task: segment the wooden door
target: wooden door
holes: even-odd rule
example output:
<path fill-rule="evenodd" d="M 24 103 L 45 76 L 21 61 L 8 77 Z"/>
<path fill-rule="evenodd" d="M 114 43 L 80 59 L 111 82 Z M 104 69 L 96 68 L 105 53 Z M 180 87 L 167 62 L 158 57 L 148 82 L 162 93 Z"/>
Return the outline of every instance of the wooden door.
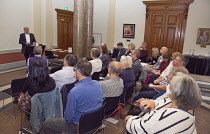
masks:
<path fill-rule="evenodd" d="M 164 46 L 168 47 L 169 51 L 168 52 L 170 53 L 178 51 L 178 52 L 182 53 L 184 41 L 184 37 L 186 24 L 189 5 L 192 1 L 189 0 L 185 2 L 177 0 L 178 1 L 171 1 L 167 0 L 165 1 L 143 1 L 144 4 L 146 4 L 146 13 L 145 30 L 144 41 L 148 42 L 148 46 L 149 56 L 151 56 L 151 51 L 153 47 L 158 47 L 159 49 Z"/>
<path fill-rule="evenodd" d="M 72 47 L 73 49 L 73 12 L 59 9 L 56 9 L 57 13 L 57 32 L 58 48 L 65 49 L 69 48 L 67 47 Z"/>

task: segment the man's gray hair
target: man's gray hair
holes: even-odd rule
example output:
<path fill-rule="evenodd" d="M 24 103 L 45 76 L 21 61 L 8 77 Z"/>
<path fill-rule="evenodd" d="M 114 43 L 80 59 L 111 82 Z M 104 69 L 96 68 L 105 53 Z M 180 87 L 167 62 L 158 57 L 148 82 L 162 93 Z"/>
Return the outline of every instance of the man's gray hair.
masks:
<path fill-rule="evenodd" d="M 121 56 L 120 62 L 125 63 L 123 64 L 125 68 L 131 68 L 133 63 L 132 58 L 129 56 L 123 56 L 125 55 Z"/>
<path fill-rule="evenodd" d="M 176 56 L 180 58 L 180 60 L 178 61 L 182 62 L 182 65 L 185 66 L 187 65 L 189 60 L 188 57 L 187 57 L 183 55 L 180 55 Z"/>
<path fill-rule="evenodd" d="M 35 46 L 33 51 L 35 55 L 41 55 L 42 53 L 42 47 L 40 46 Z"/>
<path fill-rule="evenodd" d="M 122 72 L 121 64 L 120 63 L 116 61 L 112 61 L 108 66 L 109 69 L 110 67 L 111 73 L 118 75 L 120 75 Z"/>
<path fill-rule="evenodd" d="M 188 75 L 178 72 L 172 79 L 170 83 L 172 95 L 172 100 L 176 102 L 176 106 L 177 105 L 179 109 L 181 109 L 185 111 L 192 110 L 200 106 L 202 100 L 200 91 L 198 85 L 192 77 Z"/>

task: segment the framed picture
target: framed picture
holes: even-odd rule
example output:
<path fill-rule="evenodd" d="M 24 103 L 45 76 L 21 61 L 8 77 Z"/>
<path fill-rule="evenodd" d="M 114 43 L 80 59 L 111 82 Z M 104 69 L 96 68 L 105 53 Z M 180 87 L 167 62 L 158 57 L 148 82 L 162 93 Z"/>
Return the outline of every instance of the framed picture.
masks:
<path fill-rule="evenodd" d="M 135 36 L 135 24 L 123 24 L 123 38 L 134 38 Z"/>
<path fill-rule="evenodd" d="M 198 31 L 196 44 L 201 44 L 210 45 L 210 27 L 209 29 L 207 28 L 199 28 Z"/>

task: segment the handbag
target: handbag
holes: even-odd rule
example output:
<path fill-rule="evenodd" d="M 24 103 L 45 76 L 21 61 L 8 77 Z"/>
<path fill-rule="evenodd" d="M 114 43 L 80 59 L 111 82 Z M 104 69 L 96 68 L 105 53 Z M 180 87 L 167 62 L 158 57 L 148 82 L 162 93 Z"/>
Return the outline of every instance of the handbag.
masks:
<path fill-rule="evenodd" d="M 28 111 L 32 110 L 31 109 L 31 97 L 28 93 L 27 91 L 25 94 L 21 92 L 18 98 L 18 106 L 22 109 Z"/>

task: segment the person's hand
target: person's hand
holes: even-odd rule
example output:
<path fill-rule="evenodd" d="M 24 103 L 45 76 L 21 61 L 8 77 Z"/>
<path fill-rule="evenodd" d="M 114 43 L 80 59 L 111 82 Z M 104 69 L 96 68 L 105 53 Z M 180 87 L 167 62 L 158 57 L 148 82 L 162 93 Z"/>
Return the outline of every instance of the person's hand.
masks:
<path fill-rule="evenodd" d="M 37 44 L 35 43 L 37 42 L 33 42 L 33 45 Z"/>
<path fill-rule="evenodd" d="M 159 80 L 157 78 L 155 81 L 154 79 L 154 84 L 158 84 L 159 82 Z"/>
<path fill-rule="evenodd" d="M 156 72 L 158 71 L 154 70 L 150 73 L 156 74 Z"/>
<path fill-rule="evenodd" d="M 133 116 L 134 115 L 129 115 L 125 117 L 125 121 L 128 121 L 129 118 Z"/>
<path fill-rule="evenodd" d="M 116 58 L 112 58 L 113 61 L 116 61 Z"/>
<path fill-rule="evenodd" d="M 31 43 L 27 42 L 24 44 L 28 44 L 27 45 Z"/>
<path fill-rule="evenodd" d="M 152 84 L 147 85 L 151 88 L 154 88 L 154 85 Z"/>
<path fill-rule="evenodd" d="M 155 106 L 155 103 L 152 101 L 145 99 L 141 101 L 140 104 L 141 108 L 143 106 L 145 106 L 145 110 L 149 108 L 152 110 L 154 110 Z"/>
<path fill-rule="evenodd" d="M 141 99 L 136 100 L 136 102 L 140 103 L 142 100 L 145 100 L 145 98 L 141 98 Z"/>
<path fill-rule="evenodd" d="M 148 65 L 149 68 L 152 68 L 154 66 L 152 65 Z"/>

